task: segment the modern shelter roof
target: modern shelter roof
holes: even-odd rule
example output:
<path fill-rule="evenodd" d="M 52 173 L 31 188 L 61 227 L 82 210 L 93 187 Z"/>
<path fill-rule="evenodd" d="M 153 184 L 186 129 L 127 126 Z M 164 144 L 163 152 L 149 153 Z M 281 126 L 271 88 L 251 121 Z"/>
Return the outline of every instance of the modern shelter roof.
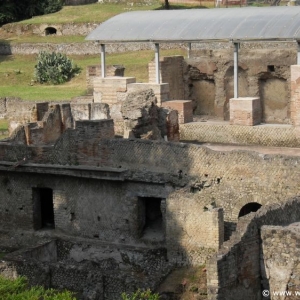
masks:
<path fill-rule="evenodd" d="M 99 41 L 104 44 L 109 43 L 136 42 L 179 42 L 224 41 L 293 40 L 300 40 L 300 6 L 286 6 L 284 7 L 254 7 L 232 8 L 200 9 L 174 10 L 138 11 L 128 12 L 120 14 L 106 21 L 100 25 L 88 35 L 86 39 Z"/>

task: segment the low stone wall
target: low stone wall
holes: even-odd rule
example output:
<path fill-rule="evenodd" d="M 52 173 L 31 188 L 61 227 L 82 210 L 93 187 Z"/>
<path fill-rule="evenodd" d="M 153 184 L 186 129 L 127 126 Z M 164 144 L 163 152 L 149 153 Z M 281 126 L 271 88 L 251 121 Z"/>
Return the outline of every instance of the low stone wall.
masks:
<path fill-rule="evenodd" d="M 241 145 L 257 145 L 273 147 L 300 147 L 300 132 L 298 128 L 291 125 L 269 124 L 268 125 L 264 124 L 253 126 L 242 126 L 230 125 L 229 122 L 205 121 L 203 122 L 195 122 L 183 124 L 180 124 L 180 136 L 182 141 L 190 141 L 202 143 L 238 144 Z"/>
<path fill-rule="evenodd" d="M 0 55 L 8 55 L 15 54 L 28 55 L 37 54 L 41 51 L 55 52 L 59 52 L 70 55 L 99 55 L 100 51 L 100 45 L 96 42 L 86 42 L 82 43 L 73 43 L 69 44 L 65 43 L 61 44 L 39 43 L 32 44 L 28 43 L 12 44 L 4 43 L 0 43 Z M 122 44 L 111 44 L 106 45 L 106 53 L 120 53 L 136 51 L 147 50 L 154 50 L 154 45 L 151 43 L 126 43 Z M 186 48 L 185 44 L 160 44 L 160 49 L 173 49 Z M 122 64 L 122 60 L 118 63 Z"/>
<path fill-rule="evenodd" d="M 173 266 L 166 260 L 166 251 L 163 249 L 140 249 L 137 247 L 115 246 L 107 244 L 103 245 L 92 243 L 58 240 L 50 242 L 56 244 L 57 250 L 57 261 L 54 261 L 46 263 L 38 258 L 33 256 L 29 259 L 28 254 L 31 249 L 26 249 L 9 254 L 0 263 L 0 273 L 9 278 L 24 275 L 29 279 L 30 284 L 34 285 L 37 284 L 53 288 L 65 288 L 79 293 L 82 299 L 98 299 L 119 300 L 122 292 L 132 292 L 138 289 L 149 289 L 154 290 L 162 280 L 171 270 Z M 43 251 L 42 249 L 49 247 L 49 243 L 36 247 Z"/>
<path fill-rule="evenodd" d="M 76 5 L 81 5 L 93 3 L 98 2 L 98 0 L 65 0 L 64 3 L 64 5 L 71 5 L 69 6 Z"/>
<path fill-rule="evenodd" d="M 294 222 L 300 222 L 300 198 L 296 197 L 280 205 L 273 205 L 262 208 L 256 213 L 245 216 L 238 223 L 236 231 L 229 241 L 224 243 L 221 249 L 214 258 L 211 259 L 207 266 L 208 299 L 213 300 L 225 300 L 230 299 L 235 300 L 246 299 L 244 300 L 257 299 L 262 299 L 262 290 L 270 288 L 266 283 L 267 276 L 263 275 L 264 281 L 261 282 L 261 274 L 265 274 L 265 265 L 260 263 L 264 259 L 265 251 L 261 244 L 261 238 L 269 238 L 264 234 L 259 234 L 263 225 L 288 225 Z M 276 254 L 278 250 L 279 245 L 276 245 Z M 267 240 L 265 246 L 271 241 Z M 269 257 L 267 253 L 266 257 L 267 261 Z M 296 248 L 297 244 L 291 246 Z M 297 251 L 295 249 L 290 251 Z"/>

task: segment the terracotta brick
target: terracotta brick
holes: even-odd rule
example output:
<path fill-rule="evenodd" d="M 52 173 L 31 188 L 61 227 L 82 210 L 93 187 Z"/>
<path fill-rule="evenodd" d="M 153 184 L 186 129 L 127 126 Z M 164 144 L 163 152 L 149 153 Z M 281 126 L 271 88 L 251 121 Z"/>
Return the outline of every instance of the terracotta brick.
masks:
<path fill-rule="evenodd" d="M 240 125 L 251 126 L 256 125 L 261 123 L 261 116 L 260 99 L 255 97 L 242 97 L 238 98 L 234 98 L 230 99 L 230 124 L 233 125 Z"/>

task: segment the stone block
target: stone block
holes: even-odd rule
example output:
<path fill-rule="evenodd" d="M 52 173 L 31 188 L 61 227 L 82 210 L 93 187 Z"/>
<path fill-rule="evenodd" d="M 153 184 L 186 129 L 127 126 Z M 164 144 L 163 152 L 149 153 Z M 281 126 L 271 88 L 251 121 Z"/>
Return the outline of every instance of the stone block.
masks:
<path fill-rule="evenodd" d="M 142 91 L 152 89 L 157 99 L 157 105 L 160 106 L 161 106 L 162 103 L 169 100 L 169 94 L 170 92 L 168 83 L 154 84 L 156 83 L 134 83 L 132 84 L 128 84 L 127 88 L 129 93 Z"/>
<path fill-rule="evenodd" d="M 256 97 L 241 97 L 237 98 L 234 98 L 230 99 L 230 124 L 233 125 L 240 125 L 251 126 L 256 125 L 261 123 L 261 111 L 260 98 Z"/>
<path fill-rule="evenodd" d="M 178 115 L 179 120 L 179 124 L 183 124 L 185 123 L 192 122 L 193 120 L 193 112 L 192 101 L 190 100 L 173 100 L 171 101 L 167 101 L 162 103 L 162 107 L 168 107 L 178 111 L 179 117 Z"/>
<path fill-rule="evenodd" d="M 118 102 L 117 97 L 117 93 L 120 92 L 126 92 L 127 90 L 127 85 L 136 82 L 136 78 L 132 77 L 120 77 L 114 76 L 112 77 L 104 77 L 106 78 L 99 77 L 95 77 L 94 80 L 94 102 L 98 102 L 110 104 L 114 104 Z M 99 97 L 101 94 L 101 98 Z"/>

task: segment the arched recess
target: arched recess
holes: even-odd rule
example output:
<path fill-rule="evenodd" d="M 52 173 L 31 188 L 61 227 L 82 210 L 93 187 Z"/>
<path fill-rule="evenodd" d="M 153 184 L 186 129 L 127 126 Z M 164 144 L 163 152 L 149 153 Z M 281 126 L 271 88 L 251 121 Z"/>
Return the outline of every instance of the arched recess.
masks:
<path fill-rule="evenodd" d="M 200 115 L 209 115 L 213 116 L 215 114 L 214 110 L 215 94 L 215 81 L 212 79 L 204 78 L 200 80 L 198 80 L 193 82 L 193 99 L 196 99 L 196 105 L 195 114 Z"/>
<path fill-rule="evenodd" d="M 238 218 L 242 217 L 252 212 L 255 212 L 259 210 L 262 206 L 262 205 L 256 202 L 251 202 L 246 204 L 240 209 L 239 213 Z"/>
<path fill-rule="evenodd" d="M 278 78 L 274 76 L 270 72 L 264 74 L 259 80 L 259 89 L 262 108 L 262 122 L 267 123 L 289 123 L 289 116 L 290 112 L 289 105 L 289 96 L 288 83 L 286 79 Z"/>
<path fill-rule="evenodd" d="M 52 35 L 57 33 L 57 29 L 53 27 L 48 27 L 46 28 L 45 29 L 45 35 L 47 36 L 48 35 Z"/>
<path fill-rule="evenodd" d="M 230 66 L 227 70 L 224 77 L 225 103 L 224 101 L 223 110 L 223 116 L 224 120 L 229 121 L 230 118 L 229 113 L 229 100 L 234 97 L 234 70 L 233 66 Z M 248 92 L 249 86 L 247 72 L 239 66 L 238 71 L 238 91 L 239 97 L 245 97 L 249 96 Z"/>

